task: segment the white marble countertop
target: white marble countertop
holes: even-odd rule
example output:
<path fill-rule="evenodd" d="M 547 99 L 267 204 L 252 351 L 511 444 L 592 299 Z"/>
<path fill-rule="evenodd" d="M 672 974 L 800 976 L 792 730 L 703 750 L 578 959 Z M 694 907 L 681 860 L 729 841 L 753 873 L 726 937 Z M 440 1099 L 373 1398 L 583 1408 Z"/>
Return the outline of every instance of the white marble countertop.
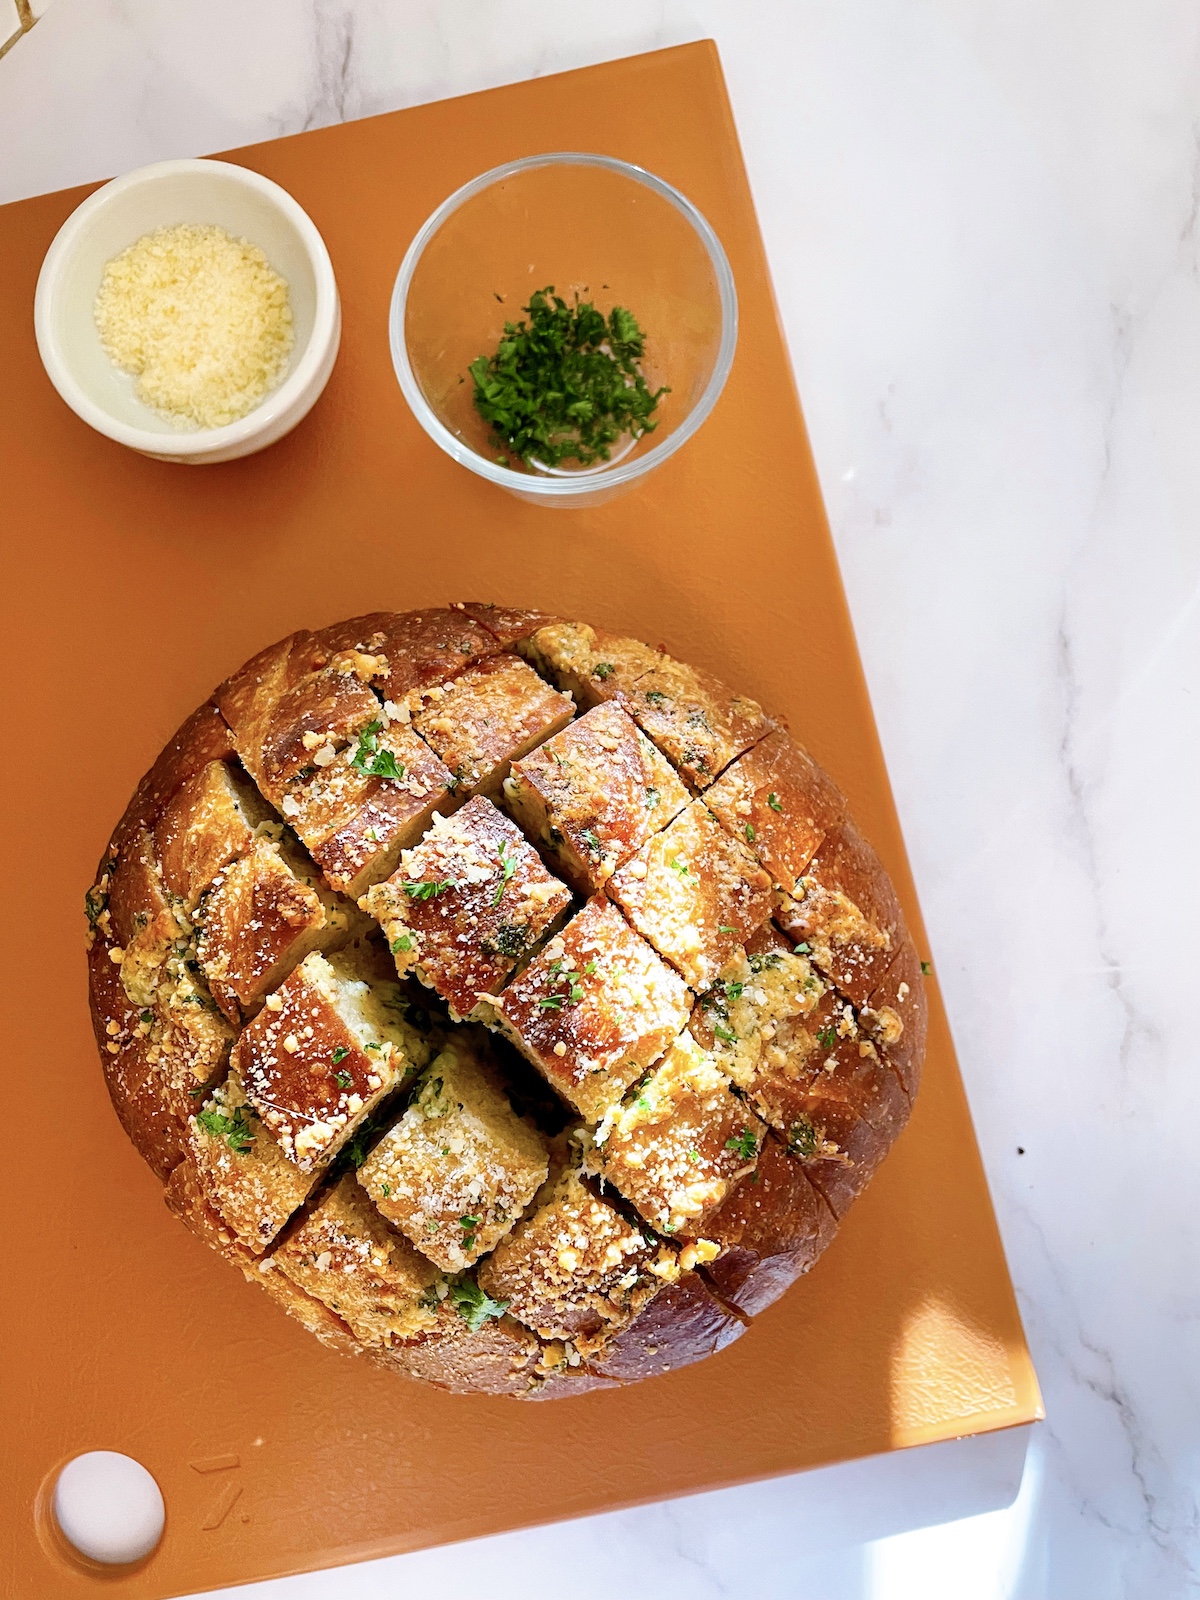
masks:
<path fill-rule="evenodd" d="M 706 35 L 719 42 L 925 914 L 1049 1418 L 1036 1435 L 1013 1507 L 855 1547 L 796 1536 L 797 1479 L 241 1591 L 288 1600 L 430 1592 L 541 1595 L 570 1577 L 576 1596 L 641 1596 L 827 1600 L 1161 1600 L 1200 1593 L 1200 1162 L 1200 1081 L 1193 1044 L 1197 965 L 1200 479 L 1200 16 L 1192 0 L 1066 0 L 1000 6 L 993 0 L 615 0 L 589 9 L 504 0 L 59 0 L 0 62 L 0 201 L 99 177 L 165 156 L 195 154 Z"/>

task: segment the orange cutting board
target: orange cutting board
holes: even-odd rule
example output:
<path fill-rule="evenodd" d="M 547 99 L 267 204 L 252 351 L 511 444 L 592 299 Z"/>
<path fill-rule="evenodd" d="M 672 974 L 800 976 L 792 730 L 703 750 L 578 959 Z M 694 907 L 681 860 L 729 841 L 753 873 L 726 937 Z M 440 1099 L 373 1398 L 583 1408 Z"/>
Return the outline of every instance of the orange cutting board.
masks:
<path fill-rule="evenodd" d="M 4 958 L 7 1103 L 3 1372 L 11 1409 L 0 1501 L 6 1594 L 48 1600 L 95 1591 L 99 1581 L 66 1562 L 34 1515 L 59 1464 L 83 1449 L 125 1450 L 150 1467 L 164 1491 L 168 1522 L 161 1548 L 137 1571 L 107 1579 L 109 1595 L 159 1597 L 375 1556 L 1025 1422 L 1042 1412 L 935 979 L 926 1081 L 910 1126 L 818 1267 L 720 1357 L 631 1389 L 542 1405 L 442 1394 L 330 1354 L 173 1221 L 109 1107 L 87 1021 L 81 897 L 115 818 L 167 736 L 227 671 L 285 632 L 367 611 L 473 598 L 541 607 L 659 642 L 779 711 L 839 781 L 897 883 L 923 955 L 928 953 L 715 49 L 704 42 L 232 152 L 294 193 L 325 235 L 341 289 L 345 331 L 338 366 L 317 409 L 286 441 L 247 461 L 202 469 L 152 463 L 92 433 L 57 398 L 37 361 L 31 312 L 37 269 L 54 232 L 87 191 L 71 190 L 0 209 L 0 447 L 7 557 L 0 599 L 7 699 Z M 551 512 L 516 501 L 453 464 L 416 426 L 393 379 L 386 334 L 388 300 L 402 253 L 421 222 L 457 185 L 501 161 L 554 149 L 597 150 L 641 164 L 678 186 L 713 222 L 734 267 L 741 307 L 740 345 L 724 397 L 700 434 L 635 493 L 597 509 Z"/>

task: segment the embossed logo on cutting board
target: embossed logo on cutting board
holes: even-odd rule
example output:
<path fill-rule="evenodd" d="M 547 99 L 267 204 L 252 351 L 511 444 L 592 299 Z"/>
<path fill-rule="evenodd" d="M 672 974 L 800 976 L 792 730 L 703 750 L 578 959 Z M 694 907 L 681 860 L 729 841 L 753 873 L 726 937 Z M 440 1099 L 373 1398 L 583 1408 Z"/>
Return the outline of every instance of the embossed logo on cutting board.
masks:
<path fill-rule="evenodd" d="M 235 1480 L 223 1479 L 218 1493 L 212 1502 L 200 1525 L 202 1531 L 215 1531 L 223 1525 L 242 1494 L 243 1485 Z M 239 1470 L 241 1466 L 240 1456 L 234 1452 L 190 1460 L 189 1464 L 193 1470 L 202 1475 L 223 1474 Z M 242 1522 L 249 1522 L 249 1514 L 241 1517 Z"/>

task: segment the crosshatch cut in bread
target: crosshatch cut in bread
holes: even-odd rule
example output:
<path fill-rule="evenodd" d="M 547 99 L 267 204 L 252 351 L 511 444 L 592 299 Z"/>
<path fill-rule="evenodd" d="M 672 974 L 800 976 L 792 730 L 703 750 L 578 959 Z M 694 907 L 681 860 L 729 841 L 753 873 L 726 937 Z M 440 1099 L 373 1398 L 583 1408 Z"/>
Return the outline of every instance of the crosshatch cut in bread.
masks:
<path fill-rule="evenodd" d="M 92 1020 L 118 1118 L 183 1222 L 330 1347 L 452 1391 L 548 1399 L 636 1381 L 716 1354 L 813 1265 L 906 1122 L 919 1085 L 927 1022 L 922 967 L 888 877 L 830 778 L 763 707 L 658 648 L 544 614 L 473 604 L 367 616 L 290 637 L 256 655 L 187 720 L 138 787 L 86 894 Z"/>

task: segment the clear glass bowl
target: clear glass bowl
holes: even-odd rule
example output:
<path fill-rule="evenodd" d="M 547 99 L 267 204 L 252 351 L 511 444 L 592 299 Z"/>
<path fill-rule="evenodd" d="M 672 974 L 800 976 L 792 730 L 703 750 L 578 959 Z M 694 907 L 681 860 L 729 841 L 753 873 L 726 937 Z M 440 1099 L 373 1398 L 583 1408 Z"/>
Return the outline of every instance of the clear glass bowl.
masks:
<path fill-rule="evenodd" d="M 400 388 L 422 427 L 446 452 L 468 469 L 528 501 L 553 506 L 596 504 L 634 485 L 688 441 L 709 415 L 728 377 L 737 338 L 737 301 L 732 273 L 722 245 L 703 215 L 670 184 L 635 166 L 607 156 L 553 152 L 506 164 L 476 178 L 445 200 L 417 233 L 401 265 L 390 304 L 390 343 Z M 655 431 L 614 448 L 612 460 L 591 467 L 524 470 L 497 462 L 500 445 L 475 409 L 469 363 L 496 350 L 506 320 L 519 320 L 533 292 L 550 285 L 569 303 L 576 294 L 606 314 L 617 304 L 634 313 L 647 337 L 642 369 L 650 389 L 670 387 L 657 405 Z"/>

